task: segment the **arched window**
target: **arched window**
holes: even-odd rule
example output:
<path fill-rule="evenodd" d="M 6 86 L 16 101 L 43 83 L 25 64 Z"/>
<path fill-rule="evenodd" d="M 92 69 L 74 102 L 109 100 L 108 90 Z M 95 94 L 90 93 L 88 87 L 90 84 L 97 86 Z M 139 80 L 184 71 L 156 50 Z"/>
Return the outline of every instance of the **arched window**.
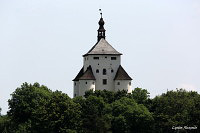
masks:
<path fill-rule="evenodd" d="M 99 69 L 96 69 L 96 73 L 99 73 Z"/>
<path fill-rule="evenodd" d="M 103 69 L 103 75 L 106 75 L 106 69 Z"/>

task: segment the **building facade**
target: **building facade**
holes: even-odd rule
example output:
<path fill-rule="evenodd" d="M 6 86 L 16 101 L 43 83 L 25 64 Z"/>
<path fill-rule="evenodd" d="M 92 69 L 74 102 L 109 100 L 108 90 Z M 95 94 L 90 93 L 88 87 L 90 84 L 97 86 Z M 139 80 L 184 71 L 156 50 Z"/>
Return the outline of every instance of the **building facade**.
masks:
<path fill-rule="evenodd" d="M 91 90 L 95 91 L 96 90 L 106 90 L 110 91 L 127 90 L 130 94 L 131 90 L 131 81 L 132 79 L 123 68 L 121 65 L 121 56 L 122 54 L 116 50 L 105 40 L 105 36 L 104 21 L 102 17 L 101 17 L 99 21 L 99 27 L 98 31 L 97 42 L 87 53 L 83 55 L 83 66 L 77 75 L 74 79 L 74 97 L 79 96 L 84 96 L 85 92 L 86 91 Z"/>

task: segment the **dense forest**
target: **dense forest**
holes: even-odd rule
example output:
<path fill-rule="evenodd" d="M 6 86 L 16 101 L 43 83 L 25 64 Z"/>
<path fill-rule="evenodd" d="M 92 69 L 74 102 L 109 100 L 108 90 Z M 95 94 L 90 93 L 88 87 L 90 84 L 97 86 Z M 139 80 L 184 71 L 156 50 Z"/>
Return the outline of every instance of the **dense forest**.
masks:
<path fill-rule="evenodd" d="M 130 95 L 125 91 L 112 92 L 104 90 L 102 91 L 87 91 L 84 97 L 79 97 L 71 98 L 66 94 L 59 91 L 53 91 L 45 86 L 38 83 L 30 84 L 24 83 L 11 94 L 11 99 L 8 100 L 9 109 L 6 115 L 0 115 L 0 132 L 5 133 L 169 133 L 182 132 L 184 133 L 189 132 L 196 133 L 200 132 L 200 96 L 197 92 L 178 89 L 175 91 L 168 91 L 154 98 L 150 98 L 147 89 L 135 88 Z"/>

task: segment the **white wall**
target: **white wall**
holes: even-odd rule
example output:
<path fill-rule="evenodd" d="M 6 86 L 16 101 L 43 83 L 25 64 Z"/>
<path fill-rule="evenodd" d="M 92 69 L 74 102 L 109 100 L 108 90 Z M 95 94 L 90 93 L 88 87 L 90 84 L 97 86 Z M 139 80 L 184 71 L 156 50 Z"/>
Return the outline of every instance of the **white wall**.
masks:
<path fill-rule="evenodd" d="M 132 81 L 130 80 L 115 80 L 115 91 L 121 90 L 119 91 L 124 90 L 128 90 L 128 93 L 131 93 L 132 92 L 131 85 L 128 84 Z M 121 85 L 118 85 L 118 81 L 120 84 Z"/>
<path fill-rule="evenodd" d="M 73 97 L 78 96 L 79 96 L 79 81 L 75 81 L 73 82 L 74 90 Z"/>
<path fill-rule="evenodd" d="M 79 96 L 84 96 L 85 92 L 86 91 L 91 90 L 95 91 L 95 80 L 79 80 Z M 87 81 L 87 85 L 86 83 Z"/>
<path fill-rule="evenodd" d="M 96 79 L 96 85 L 95 83 L 96 90 L 101 90 L 105 89 L 110 91 L 114 91 L 114 80 L 113 80 L 116 74 L 118 68 L 121 62 L 121 58 L 120 55 L 89 55 L 84 57 L 84 71 L 86 70 L 89 65 L 91 65 L 93 72 L 94 75 Z M 103 79 L 107 79 L 107 85 L 103 85 Z M 103 71 L 104 67 L 107 71 L 107 74 L 105 75 L 103 75 Z M 118 59 L 114 60 L 111 60 L 111 57 L 115 57 Z M 99 57 L 99 60 L 96 60 L 92 58 L 95 57 Z M 96 73 L 96 69 L 99 69 L 99 73 Z M 112 68 L 114 72 L 111 72 Z"/>

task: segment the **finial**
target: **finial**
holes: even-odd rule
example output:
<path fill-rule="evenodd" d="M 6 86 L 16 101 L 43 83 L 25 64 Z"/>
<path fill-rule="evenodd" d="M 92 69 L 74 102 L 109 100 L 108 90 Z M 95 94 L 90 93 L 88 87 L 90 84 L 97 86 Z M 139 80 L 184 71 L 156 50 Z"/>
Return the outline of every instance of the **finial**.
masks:
<path fill-rule="evenodd" d="M 101 17 L 102 19 L 102 11 L 103 10 L 99 9 Z"/>
<path fill-rule="evenodd" d="M 99 10 L 101 17 L 98 23 L 99 25 L 99 29 L 97 30 L 98 32 L 97 41 L 99 42 L 101 38 L 104 38 L 105 40 L 105 32 L 106 30 L 104 28 L 104 21 L 102 17 L 102 11 L 100 8 Z"/>

